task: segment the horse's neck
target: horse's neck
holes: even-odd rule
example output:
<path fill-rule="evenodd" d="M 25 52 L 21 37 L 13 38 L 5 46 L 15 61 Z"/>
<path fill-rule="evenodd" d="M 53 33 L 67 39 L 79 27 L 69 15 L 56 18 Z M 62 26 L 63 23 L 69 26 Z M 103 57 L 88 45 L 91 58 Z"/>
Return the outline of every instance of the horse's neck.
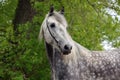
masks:
<path fill-rule="evenodd" d="M 49 44 L 46 42 L 45 43 L 46 49 L 48 58 L 50 62 L 50 64 L 52 64 L 53 58 L 53 47 Z"/>
<path fill-rule="evenodd" d="M 76 75 L 82 70 L 78 70 L 78 66 L 80 68 L 83 64 L 83 66 L 87 64 L 84 62 L 87 62 L 83 60 L 85 60 L 84 57 L 86 57 L 87 54 L 89 54 L 89 50 L 88 50 L 76 43 L 74 43 L 74 46 L 71 53 L 67 55 L 62 55 L 64 54 L 60 53 L 58 49 L 54 48 L 50 45 L 46 43 L 46 48 L 49 60 L 51 64 L 52 74 L 52 76 L 53 80 L 58 80 L 56 79 L 62 80 L 62 79 L 64 80 L 64 77 L 62 76 L 67 76 L 67 77 L 69 80 L 73 78 L 73 80 L 74 80 L 74 76 L 75 77 L 79 78 L 80 77 Z M 72 72 L 73 76 L 70 77 L 70 76 Z"/>
<path fill-rule="evenodd" d="M 51 64 L 51 66 L 54 66 L 54 64 L 56 61 L 57 58 L 58 60 L 61 59 L 61 53 L 59 52 L 60 51 L 55 48 L 52 47 L 54 46 L 52 46 L 46 42 L 45 43 L 45 44 L 47 52 L 48 58 Z"/>
<path fill-rule="evenodd" d="M 75 50 L 77 55 L 82 57 L 89 58 L 91 57 L 91 51 L 86 48 L 75 42 L 74 41 L 75 46 Z"/>
<path fill-rule="evenodd" d="M 73 45 L 71 53 L 67 55 L 63 55 L 63 58 L 67 64 L 70 60 L 71 61 L 74 63 L 76 63 L 76 61 L 80 61 L 78 60 L 85 58 L 89 59 L 91 56 L 91 51 L 84 47 L 74 41 L 72 41 Z"/>

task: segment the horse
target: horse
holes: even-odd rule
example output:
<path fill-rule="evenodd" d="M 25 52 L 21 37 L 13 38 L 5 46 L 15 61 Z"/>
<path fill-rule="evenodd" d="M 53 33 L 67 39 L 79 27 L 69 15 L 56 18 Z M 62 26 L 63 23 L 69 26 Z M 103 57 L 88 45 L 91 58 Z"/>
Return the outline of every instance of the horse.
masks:
<path fill-rule="evenodd" d="M 54 80 L 120 80 L 120 49 L 116 49 L 108 51 L 92 51 L 84 47 L 73 40 L 67 31 L 68 24 L 64 16 L 64 8 L 63 8 L 59 11 L 54 10 L 54 7 L 51 7 L 49 12 L 46 15 L 41 27 L 39 35 L 40 40 L 43 39 L 44 39 L 44 41 L 47 53 L 51 68 L 51 79 Z"/>

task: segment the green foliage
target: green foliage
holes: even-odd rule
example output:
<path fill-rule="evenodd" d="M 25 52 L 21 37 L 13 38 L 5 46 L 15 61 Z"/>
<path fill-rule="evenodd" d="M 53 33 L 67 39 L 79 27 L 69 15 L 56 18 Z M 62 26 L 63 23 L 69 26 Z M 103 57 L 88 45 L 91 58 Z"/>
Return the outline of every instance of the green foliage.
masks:
<path fill-rule="evenodd" d="M 104 9 L 109 5 L 107 1 L 101 0 L 99 5 L 97 0 L 84 0 L 86 1 L 80 0 L 69 0 L 71 1 L 65 0 L 43 0 L 45 1 L 30 0 L 35 2 L 33 6 L 33 8 L 35 8 L 37 13 L 34 17 L 32 21 L 33 22 L 28 22 L 24 24 L 19 24 L 18 29 L 19 33 L 18 36 L 14 36 L 13 26 L 12 21 L 14 19 L 15 15 L 15 10 L 17 6 L 18 1 L 16 0 L 5 0 L 7 1 L 3 4 L 4 3 L 0 2 L 0 78 L 3 80 L 50 80 L 50 66 L 47 58 L 43 41 L 41 42 L 38 41 L 38 36 L 40 28 L 40 26 L 46 14 L 49 10 L 50 5 L 53 4 L 58 12 L 63 4 L 65 8 L 65 15 L 67 19 L 69 26 L 68 30 L 74 40 L 84 46 L 91 50 L 99 50 L 103 49 L 101 45 L 100 45 L 102 41 L 107 40 L 110 42 L 114 42 L 111 44 L 115 47 L 119 47 L 120 46 L 120 42 L 118 38 L 120 37 L 120 27 L 119 22 L 117 18 L 114 20 L 113 19 L 110 15 L 106 13 Z M 114 7 L 116 11 L 116 12 L 120 13 L 120 11 L 118 8 Z M 120 4 L 119 1 L 118 4 Z M 114 5 L 111 8 L 113 7 Z"/>

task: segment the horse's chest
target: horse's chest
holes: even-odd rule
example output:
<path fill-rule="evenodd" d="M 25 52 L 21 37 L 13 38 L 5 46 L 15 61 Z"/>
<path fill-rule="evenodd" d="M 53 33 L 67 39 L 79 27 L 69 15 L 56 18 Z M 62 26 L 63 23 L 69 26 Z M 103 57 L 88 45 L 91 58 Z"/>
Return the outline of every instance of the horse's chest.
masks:
<path fill-rule="evenodd" d="M 82 64 L 75 64 L 75 63 L 70 61 L 70 63 L 66 64 L 63 62 L 64 61 L 58 58 L 57 59 L 54 64 L 54 69 L 55 77 L 56 79 L 54 80 L 78 80 L 82 79 L 82 78 L 84 74 L 79 74 L 82 72 L 87 72 L 84 70 L 86 70 L 84 65 Z M 81 65 L 81 66 L 80 67 L 80 65 Z M 80 68 L 81 68 L 81 69 L 80 70 Z"/>
<path fill-rule="evenodd" d="M 53 67 L 53 72 L 54 74 L 53 75 L 55 79 L 53 80 L 83 80 L 83 78 L 85 74 L 84 74 L 86 71 L 87 70 L 85 65 L 87 64 L 82 62 L 86 62 L 82 60 L 80 60 L 76 63 L 75 64 L 74 60 L 69 60 L 68 63 L 65 63 L 62 57 L 61 58 L 61 54 L 57 51 L 56 50 L 53 58 L 53 61 L 54 59 L 52 66 L 53 64 L 52 69 Z"/>
<path fill-rule="evenodd" d="M 73 63 L 73 65 L 64 64 L 62 61 L 58 60 L 59 61 L 61 61 L 56 64 L 55 65 L 54 70 L 55 68 L 55 78 L 58 78 L 55 80 L 59 79 L 57 80 L 79 80 L 79 71 L 76 65 L 75 67 Z"/>

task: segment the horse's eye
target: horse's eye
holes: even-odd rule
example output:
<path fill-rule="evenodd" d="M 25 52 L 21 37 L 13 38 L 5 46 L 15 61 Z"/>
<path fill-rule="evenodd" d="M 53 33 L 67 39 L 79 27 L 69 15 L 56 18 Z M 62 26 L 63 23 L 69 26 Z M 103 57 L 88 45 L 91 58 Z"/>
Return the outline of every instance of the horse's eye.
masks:
<path fill-rule="evenodd" d="M 55 26 L 55 24 L 53 23 L 49 26 L 52 28 L 56 27 Z"/>

